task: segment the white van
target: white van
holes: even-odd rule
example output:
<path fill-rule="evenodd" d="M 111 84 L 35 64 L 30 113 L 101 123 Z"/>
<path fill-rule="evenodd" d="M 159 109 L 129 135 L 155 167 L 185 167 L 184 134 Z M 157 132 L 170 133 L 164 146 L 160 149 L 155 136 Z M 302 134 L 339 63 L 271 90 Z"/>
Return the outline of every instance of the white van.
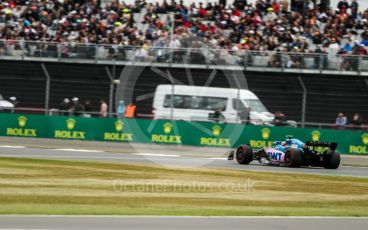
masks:
<path fill-rule="evenodd" d="M 7 101 L 3 98 L 1 94 L 0 95 L 0 110 L 4 110 L 13 109 L 14 107 L 14 106 L 11 102 Z"/>
<path fill-rule="evenodd" d="M 159 85 L 156 89 L 154 97 L 153 106 L 154 119 L 164 119 L 185 120 L 189 121 L 193 120 L 198 121 L 211 121 L 211 118 L 216 111 L 220 111 L 222 120 L 223 122 L 232 123 L 244 123 L 248 121 L 253 124 L 271 124 L 274 118 L 273 114 L 269 112 L 256 95 L 251 91 L 243 89 L 221 88 L 178 85 Z"/>

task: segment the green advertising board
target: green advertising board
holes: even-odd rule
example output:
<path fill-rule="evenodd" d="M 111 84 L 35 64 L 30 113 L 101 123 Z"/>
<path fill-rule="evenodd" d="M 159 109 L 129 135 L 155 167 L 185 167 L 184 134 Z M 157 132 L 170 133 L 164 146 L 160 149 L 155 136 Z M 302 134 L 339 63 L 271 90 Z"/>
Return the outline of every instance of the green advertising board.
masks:
<path fill-rule="evenodd" d="M 340 130 L 312 129 L 281 127 L 258 126 L 234 124 L 221 124 L 206 122 L 171 121 L 159 120 L 129 119 L 118 120 L 114 119 L 89 118 L 75 117 L 51 116 L 11 114 L 0 114 L 0 136 L 51 138 L 75 140 L 88 140 L 122 142 L 129 142 L 182 145 L 219 147 L 230 148 L 235 147 L 241 144 L 248 143 L 254 148 L 260 148 L 264 146 L 270 146 L 275 140 L 284 140 L 286 135 L 291 135 L 303 141 L 311 140 L 316 141 L 338 142 L 338 152 L 346 154 L 355 154 L 368 155 L 368 132 L 360 131 Z"/>

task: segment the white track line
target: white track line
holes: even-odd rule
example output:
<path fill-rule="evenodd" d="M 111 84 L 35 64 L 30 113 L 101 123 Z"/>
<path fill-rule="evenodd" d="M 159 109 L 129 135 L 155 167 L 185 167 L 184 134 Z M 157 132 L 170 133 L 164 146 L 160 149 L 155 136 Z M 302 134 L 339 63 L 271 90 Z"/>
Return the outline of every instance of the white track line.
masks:
<path fill-rule="evenodd" d="M 133 218 L 137 218 L 142 219 L 146 218 L 167 219 L 201 219 L 205 218 L 218 219 L 364 219 L 368 220 L 368 217 L 358 217 L 352 216 L 354 217 L 344 216 L 168 216 L 146 215 L 30 215 L 8 214 L 3 214 L 5 215 L 0 215 L 0 219 L 3 217 L 9 218 L 7 217 L 23 218 L 27 219 L 28 218 L 79 218 L 83 217 L 88 218 L 115 218 L 117 219 L 124 218 L 128 219 Z"/>
<path fill-rule="evenodd" d="M 146 156 L 150 156 L 165 157 L 181 157 L 183 156 L 171 154 L 161 154 L 145 153 L 133 153 L 133 155 Z"/>
<path fill-rule="evenodd" d="M 368 166 L 357 166 L 345 165 L 341 164 L 343 165 L 339 167 L 352 168 L 357 168 L 368 169 Z"/>
<path fill-rule="evenodd" d="M 27 148 L 24 146 L 11 146 L 5 145 L 1 145 L 0 148 Z"/>
<path fill-rule="evenodd" d="M 93 150 L 77 149 L 52 149 L 50 150 L 64 151 L 68 151 L 83 152 L 104 152 L 106 151 L 98 150 Z"/>
<path fill-rule="evenodd" d="M 217 160 L 228 160 L 228 159 L 224 157 L 225 158 L 208 158 L 206 159 Z"/>
<path fill-rule="evenodd" d="M 0 157 L 26 157 L 24 158 L 31 157 L 39 157 L 47 159 L 50 158 L 57 158 L 55 159 L 62 158 L 67 158 L 86 159 L 107 159 L 105 160 L 112 159 L 138 159 L 136 158 L 126 158 L 118 157 L 100 156 L 102 157 L 94 156 L 85 156 L 67 155 L 46 155 L 28 154 L 16 154 L 18 155 L 12 154 L 0 154 Z M 1 218 L 1 214 L 0 216 Z"/>

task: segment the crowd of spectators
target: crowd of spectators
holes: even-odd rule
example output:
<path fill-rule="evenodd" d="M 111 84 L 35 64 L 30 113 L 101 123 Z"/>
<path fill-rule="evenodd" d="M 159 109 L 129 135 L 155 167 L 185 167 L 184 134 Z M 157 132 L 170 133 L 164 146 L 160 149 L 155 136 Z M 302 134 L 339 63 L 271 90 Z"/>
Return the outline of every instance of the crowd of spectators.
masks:
<path fill-rule="evenodd" d="M 358 59 L 348 55 L 367 56 L 368 36 L 368 9 L 360 9 L 358 0 L 341 0 L 336 7 L 330 7 L 330 0 L 256 0 L 254 4 L 246 0 L 235 0 L 233 5 L 226 6 L 226 0 L 209 0 L 207 4 L 186 3 L 188 1 L 170 0 L 154 3 L 147 3 L 143 0 L 136 0 L 134 4 L 128 4 L 117 0 L 107 1 L 103 4 L 96 0 L 3 0 L 0 4 L 0 52 L 4 52 L 5 43 L 12 43 L 15 39 L 33 42 L 54 42 L 58 44 L 69 44 L 61 47 L 62 55 L 72 56 L 73 44 L 84 44 L 87 49 L 78 51 L 91 56 L 97 54 L 93 44 L 106 45 L 106 56 L 112 58 L 126 58 L 127 47 L 134 46 L 142 47 L 133 54 L 140 60 L 151 60 L 159 57 L 163 62 L 167 58 L 161 48 L 168 47 L 176 49 L 183 48 L 206 48 L 219 51 L 214 53 L 213 59 L 219 61 L 228 59 L 227 55 L 241 57 L 253 51 L 267 52 L 269 66 L 278 67 L 283 64 L 287 67 L 303 67 L 305 63 L 300 54 L 324 54 L 330 57 L 338 57 L 342 59 L 340 70 L 357 70 Z M 322 57 L 314 57 L 314 67 L 326 66 L 330 63 Z M 39 45 L 38 50 L 56 52 L 56 46 Z M 198 53 L 190 57 L 197 62 L 204 61 L 206 55 Z M 284 62 L 279 52 L 293 52 Z M 142 16 L 134 17 L 135 13 Z M 28 52 L 33 52 L 29 46 Z"/>
<path fill-rule="evenodd" d="M 359 113 L 355 113 L 351 120 L 349 121 L 347 117 L 342 113 L 338 113 L 333 128 L 338 129 L 354 129 L 358 130 L 363 129 L 365 130 L 368 129 L 368 125 L 365 122 L 361 114 Z"/>

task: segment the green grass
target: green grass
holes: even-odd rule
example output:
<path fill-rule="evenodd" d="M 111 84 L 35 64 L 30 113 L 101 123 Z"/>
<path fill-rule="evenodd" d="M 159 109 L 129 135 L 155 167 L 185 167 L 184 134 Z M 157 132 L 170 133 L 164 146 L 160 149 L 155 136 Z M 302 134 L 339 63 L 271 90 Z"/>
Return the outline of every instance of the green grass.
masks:
<path fill-rule="evenodd" d="M 183 169 L 163 168 L 139 165 L 84 162 L 9 158 L 0 158 L 0 214 L 27 214 L 130 215 L 230 215 L 234 216 L 243 215 L 264 215 L 349 216 L 368 216 L 368 179 L 362 178 L 326 176 L 299 174 L 255 172 L 232 170 L 202 169 Z"/>

